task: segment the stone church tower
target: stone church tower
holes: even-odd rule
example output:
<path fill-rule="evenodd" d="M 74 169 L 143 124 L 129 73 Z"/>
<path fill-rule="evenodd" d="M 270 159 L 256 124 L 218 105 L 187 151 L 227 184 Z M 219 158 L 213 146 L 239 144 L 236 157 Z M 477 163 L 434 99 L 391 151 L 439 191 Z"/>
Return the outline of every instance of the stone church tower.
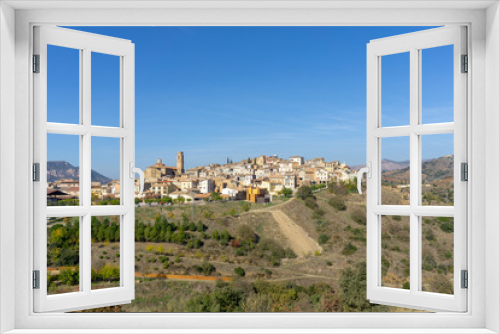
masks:
<path fill-rule="evenodd" d="M 184 164 L 184 153 L 181 151 L 177 153 L 177 174 L 180 175 L 184 174 L 185 173 Z"/>

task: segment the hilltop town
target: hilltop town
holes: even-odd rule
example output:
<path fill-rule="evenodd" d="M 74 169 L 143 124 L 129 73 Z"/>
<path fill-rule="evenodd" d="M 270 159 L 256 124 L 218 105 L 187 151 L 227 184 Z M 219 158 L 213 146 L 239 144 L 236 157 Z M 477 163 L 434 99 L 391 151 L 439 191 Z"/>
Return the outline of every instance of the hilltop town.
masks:
<path fill-rule="evenodd" d="M 326 163 L 324 158 L 315 158 L 307 161 L 302 157 L 296 156 L 285 159 L 274 156 L 263 155 L 258 157 L 245 159 L 239 162 L 232 162 L 229 158 L 226 164 L 214 164 L 184 170 L 184 152 L 177 152 L 177 167 L 169 167 L 162 163 L 161 159 L 145 170 L 146 189 L 144 197 L 150 196 L 155 198 L 168 196 L 173 199 L 181 197 L 188 201 L 209 198 L 211 194 L 216 193 L 225 199 L 246 200 L 253 202 L 263 202 L 272 201 L 273 196 L 279 195 L 285 188 L 293 191 L 302 185 L 325 184 L 335 179 L 342 180 L 348 180 L 351 174 L 349 167 L 336 161 Z"/>
<path fill-rule="evenodd" d="M 319 185 L 334 181 L 347 181 L 355 175 L 345 163 L 337 161 L 327 162 L 321 157 L 306 160 L 300 156 L 294 156 L 286 159 L 275 156 L 263 155 L 234 162 L 228 158 L 226 164 L 211 164 L 185 170 L 184 152 L 177 152 L 176 167 L 165 165 L 160 158 L 156 163 L 146 168 L 144 192 L 141 196 L 138 195 L 139 183 L 136 179 L 136 201 L 164 198 L 168 201 L 187 202 L 212 199 L 215 195 L 217 199 L 240 200 L 245 200 L 256 203 L 272 202 L 274 196 L 278 196 L 287 190 L 293 192 L 301 186 Z M 48 201 L 57 202 L 58 200 L 78 198 L 79 188 L 79 181 L 74 179 L 63 178 L 48 183 Z M 91 189 L 94 200 L 109 200 L 118 199 L 120 195 L 120 180 L 115 180 L 105 183 L 93 180 Z"/>

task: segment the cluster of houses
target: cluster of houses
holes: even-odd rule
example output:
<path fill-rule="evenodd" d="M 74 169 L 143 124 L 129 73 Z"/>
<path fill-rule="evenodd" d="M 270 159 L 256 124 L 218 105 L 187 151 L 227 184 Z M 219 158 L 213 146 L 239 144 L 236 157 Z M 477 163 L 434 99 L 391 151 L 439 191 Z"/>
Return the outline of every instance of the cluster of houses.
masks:
<path fill-rule="evenodd" d="M 181 196 L 187 200 L 193 200 L 208 199 L 212 193 L 216 192 L 223 198 L 235 200 L 247 200 L 253 202 L 259 202 L 272 201 L 272 197 L 280 194 L 284 188 L 294 190 L 303 185 L 324 184 L 335 180 L 348 181 L 351 177 L 351 171 L 347 165 L 338 161 L 326 162 L 324 158 L 315 158 L 307 161 L 302 157 L 296 156 L 285 159 L 275 156 L 262 155 L 253 159 L 249 158 L 239 162 L 233 162 L 228 159 L 227 164 L 213 164 L 184 170 L 183 153 L 179 151 L 177 159 L 177 166 L 173 167 L 166 166 L 161 159 L 145 170 L 145 197 L 159 198 L 168 196 L 175 200 Z"/>
<path fill-rule="evenodd" d="M 324 158 L 315 158 L 307 160 L 299 156 L 295 156 L 285 159 L 274 156 L 263 155 L 252 159 L 250 158 L 234 163 L 228 159 L 227 164 L 213 164 L 184 170 L 184 152 L 177 152 L 177 166 L 167 166 L 159 159 L 145 170 L 145 182 L 144 191 L 140 198 L 160 198 L 169 197 L 174 200 L 182 197 L 186 201 L 208 200 L 215 192 L 219 198 L 234 200 L 245 200 L 253 202 L 263 202 L 272 201 L 273 196 L 279 195 L 286 188 L 294 191 L 302 185 L 324 184 L 333 181 L 348 181 L 351 177 L 351 169 L 344 163 L 334 162 L 326 162 Z M 119 196 L 119 181 L 116 180 L 104 185 L 97 182 L 92 183 L 92 195 L 96 198 L 111 198 Z M 54 181 L 47 194 L 51 191 L 59 191 L 64 193 L 68 196 L 78 196 L 78 181 L 64 180 Z M 138 179 L 136 181 L 136 198 L 139 188 Z M 57 198 L 62 196 L 60 193 L 53 196 Z"/>

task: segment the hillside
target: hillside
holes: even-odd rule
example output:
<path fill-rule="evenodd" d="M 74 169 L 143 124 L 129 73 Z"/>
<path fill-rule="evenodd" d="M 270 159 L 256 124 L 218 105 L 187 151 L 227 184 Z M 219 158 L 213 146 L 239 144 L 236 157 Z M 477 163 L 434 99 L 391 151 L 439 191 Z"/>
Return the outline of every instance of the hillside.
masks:
<path fill-rule="evenodd" d="M 453 178 L 453 156 L 447 156 L 426 160 L 422 162 L 422 180 L 425 182 L 431 182 L 435 181 L 448 179 Z M 396 182 L 404 180 L 409 180 L 409 165 L 401 168 L 387 169 L 383 172 L 383 181 L 388 182 L 392 181 Z M 403 166 L 402 162 L 399 166 Z"/>
<path fill-rule="evenodd" d="M 76 180 L 79 176 L 79 167 L 76 167 L 65 161 L 47 161 L 47 182 L 52 182 L 56 181 L 60 179 L 71 179 Z M 93 170 L 91 172 L 91 182 L 101 182 L 103 185 L 113 180 Z"/>
<path fill-rule="evenodd" d="M 100 311 L 145 312 L 206 312 L 235 311 L 239 312 L 332 311 L 409 311 L 369 304 L 365 299 L 366 223 L 366 196 L 349 191 L 350 187 L 332 185 L 331 188 L 290 199 L 281 198 L 268 205 L 234 201 L 203 202 L 197 205 L 149 206 L 136 207 L 135 246 L 136 297 L 132 303 L 115 309 L 100 309 Z M 453 293 L 453 219 L 444 217 L 424 217 L 422 221 L 422 248 L 423 290 L 432 292 Z M 386 216 L 382 218 L 382 285 L 398 288 L 409 288 L 409 222 L 408 217 Z M 119 228 L 116 217 L 94 217 L 92 223 L 92 266 L 96 271 L 95 287 L 108 287 L 116 285 L 117 281 L 100 279 L 100 275 L 119 263 L 119 246 L 116 239 Z M 77 265 L 69 262 L 70 257 L 60 258 L 57 245 L 51 245 L 50 267 Z M 56 270 L 49 282 L 49 291 L 69 291 L 74 287 L 59 279 Z M 49 233 L 72 235 L 58 231 L 65 223 L 68 229 L 75 226 L 61 220 L 52 222 Z M 397 188 L 383 187 L 396 201 L 403 202 L 404 193 Z M 212 280 L 200 280 L 199 275 L 206 276 Z M 229 282 L 213 282 L 218 278 Z"/>
<path fill-rule="evenodd" d="M 387 159 L 382 159 L 381 164 L 381 170 L 384 171 L 397 170 L 405 168 L 409 166 L 410 162 L 408 161 L 400 161 L 400 162 Z M 359 165 L 351 166 L 351 170 L 356 170 L 356 171 L 366 166 L 366 165 L 362 164 L 364 165 Z"/>

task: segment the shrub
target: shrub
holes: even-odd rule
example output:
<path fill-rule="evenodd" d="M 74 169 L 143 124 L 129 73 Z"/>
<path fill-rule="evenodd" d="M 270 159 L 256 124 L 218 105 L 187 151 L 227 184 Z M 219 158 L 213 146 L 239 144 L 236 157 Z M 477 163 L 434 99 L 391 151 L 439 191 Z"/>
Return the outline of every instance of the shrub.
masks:
<path fill-rule="evenodd" d="M 300 199 L 305 200 L 308 198 L 312 198 L 315 199 L 313 194 L 311 188 L 306 186 L 302 186 L 297 190 L 296 197 Z"/>
<path fill-rule="evenodd" d="M 251 204 L 247 202 L 244 202 L 242 206 L 242 209 L 246 212 L 250 211 L 251 208 Z"/>
<path fill-rule="evenodd" d="M 236 208 L 230 208 L 229 213 L 229 215 L 233 217 L 236 216 L 237 212 L 235 209 Z"/>
<path fill-rule="evenodd" d="M 405 289 L 409 290 L 410 288 L 410 282 L 407 281 L 403 283 L 402 288 Z"/>
<path fill-rule="evenodd" d="M 328 204 L 338 211 L 344 211 L 346 208 L 345 202 L 343 198 L 339 196 L 335 196 L 328 201 Z"/>
<path fill-rule="evenodd" d="M 366 298 L 366 262 L 360 262 L 353 268 L 348 268 L 343 270 L 339 281 L 339 296 L 342 301 L 342 312 L 375 312 L 388 311 L 388 307 L 379 305 L 371 304 Z"/>
<path fill-rule="evenodd" d="M 431 271 L 438 266 L 433 256 L 429 254 L 427 254 L 423 256 L 422 270 L 423 269 L 427 271 Z"/>
<path fill-rule="evenodd" d="M 357 223 L 362 225 L 366 225 L 366 210 L 359 208 L 355 208 L 351 213 L 351 219 Z"/>
<path fill-rule="evenodd" d="M 236 274 L 241 277 L 245 276 L 245 270 L 243 268 L 239 267 L 238 267 L 234 269 L 235 274 Z"/>
<path fill-rule="evenodd" d="M 441 223 L 440 227 L 443 232 L 450 233 L 454 232 L 454 224 L 451 222 L 445 222 Z"/>
<path fill-rule="evenodd" d="M 155 253 L 159 255 L 159 254 L 163 254 L 165 252 L 165 248 L 162 246 L 160 245 L 156 247 L 155 252 Z"/>
<path fill-rule="evenodd" d="M 334 264 L 330 261 L 328 261 L 326 262 L 327 266 L 331 266 Z"/>
<path fill-rule="evenodd" d="M 243 243 L 243 242 L 247 242 L 256 243 L 257 239 L 257 237 L 253 229 L 251 228 L 247 225 L 239 225 L 236 231 L 236 235 L 239 240 Z"/>
<path fill-rule="evenodd" d="M 304 204 L 309 208 L 314 210 L 317 206 L 317 205 L 316 201 L 314 197 L 308 197 L 304 200 Z"/>
<path fill-rule="evenodd" d="M 321 208 L 317 207 L 314 210 L 313 215 L 312 213 L 312 218 L 315 219 L 319 219 L 323 217 L 325 213 Z"/>
<path fill-rule="evenodd" d="M 205 261 L 200 265 L 202 266 L 197 266 L 196 269 L 197 271 L 206 275 L 209 275 L 215 271 L 215 267 L 210 263 L 206 261 Z"/>
<path fill-rule="evenodd" d="M 327 243 L 330 237 L 324 234 L 323 234 L 319 236 L 318 241 L 318 242 L 320 245 L 325 244 Z"/>
<path fill-rule="evenodd" d="M 146 250 L 150 253 L 152 253 L 154 249 L 154 246 L 152 245 L 148 245 L 146 248 Z"/>
<path fill-rule="evenodd" d="M 350 255 L 351 255 L 357 251 L 357 247 L 351 244 L 351 243 L 347 243 L 349 244 L 345 245 L 344 249 L 342 250 L 342 254 L 347 256 Z"/>
<path fill-rule="evenodd" d="M 169 265 L 169 263 L 168 262 L 164 262 L 162 266 L 164 270 L 165 269 L 168 269 Z"/>

